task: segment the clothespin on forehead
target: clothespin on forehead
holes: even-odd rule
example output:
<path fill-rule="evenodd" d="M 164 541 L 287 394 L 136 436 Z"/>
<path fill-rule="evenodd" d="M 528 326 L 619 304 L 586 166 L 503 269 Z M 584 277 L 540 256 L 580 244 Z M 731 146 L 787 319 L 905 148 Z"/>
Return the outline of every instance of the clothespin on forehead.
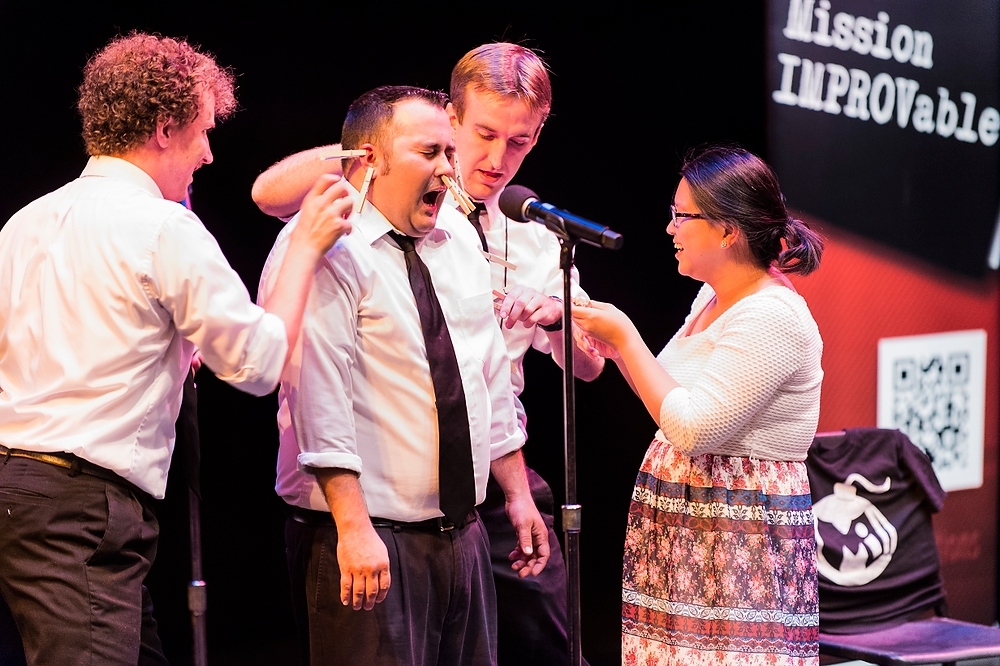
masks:
<path fill-rule="evenodd" d="M 322 161 L 338 159 L 343 159 L 355 157 L 361 157 L 366 155 L 366 151 L 361 149 L 353 150 L 348 150 L 341 149 L 335 150 L 320 155 L 319 158 Z"/>
<path fill-rule="evenodd" d="M 462 188 L 451 178 L 445 175 L 442 180 L 460 207 L 467 216 L 475 210 L 475 204 Z"/>

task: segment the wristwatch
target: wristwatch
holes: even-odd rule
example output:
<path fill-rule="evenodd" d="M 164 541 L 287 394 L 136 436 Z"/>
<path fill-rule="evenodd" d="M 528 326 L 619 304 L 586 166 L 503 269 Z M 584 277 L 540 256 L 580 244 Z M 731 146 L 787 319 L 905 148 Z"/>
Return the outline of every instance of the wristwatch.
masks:
<path fill-rule="evenodd" d="M 558 320 L 550 324 L 538 324 L 539 328 L 546 332 L 557 332 L 563 329 L 563 319 L 561 315 Z M 561 298 L 554 296 L 550 296 L 551 299 L 557 301 L 562 305 L 563 302 Z"/>

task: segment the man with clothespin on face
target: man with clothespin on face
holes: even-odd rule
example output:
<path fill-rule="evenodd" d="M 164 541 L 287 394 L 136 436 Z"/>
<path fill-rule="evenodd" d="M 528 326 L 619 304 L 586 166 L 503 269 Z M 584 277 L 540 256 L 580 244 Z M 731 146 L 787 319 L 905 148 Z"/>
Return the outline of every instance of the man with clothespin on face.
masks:
<path fill-rule="evenodd" d="M 562 366 L 562 275 L 559 265 L 560 247 L 557 238 L 542 225 L 511 223 L 499 210 L 498 198 L 537 141 L 552 104 L 551 84 L 545 63 L 531 50 L 512 43 L 492 43 L 470 50 L 452 70 L 449 112 L 456 144 L 457 186 L 451 188 L 450 204 L 459 208 L 476 230 L 480 250 L 489 260 L 496 309 L 512 363 L 512 382 L 516 396 L 524 390 L 523 359 L 530 347 L 549 354 Z M 504 496 L 494 479 L 489 482 L 486 500 L 477 509 L 491 539 L 491 555 L 497 593 L 499 632 L 499 664 L 521 665 L 567 663 L 566 570 L 557 538 L 553 530 L 554 497 L 546 481 L 529 468 L 528 475 L 533 498 L 550 528 L 551 557 L 544 571 L 537 577 L 523 578 L 510 566 L 508 544 L 513 534 L 504 511 Z M 264 212 L 278 217 L 294 214 L 312 183 L 323 174 L 340 172 L 340 161 L 322 158 L 339 156 L 339 145 L 311 149 L 288 157 L 264 172 L 254 184 L 253 197 Z M 600 374 L 604 361 L 577 349 L 574 358 L 574 375 L 589 382 Z M 586 299 L 575 268 L 572 273 L 574 296 Z M 516 403 L 521 430 L 525 432 L 527 417 L 518 399 Z"/>
<path fill-rule="evenodd" d="M 454 148 L 445 95 L 418 88 L 396 86 L 373 89 L 351 104 L 342 132 L 346 179 L 361 192 L 352 230 L 326 256 L 309 299 L 300 342 L 282 378 L 279 415 L 280 443 L 277 490 L 291 508 L 285 537 L 297 610 L 304 609 L 308 656 L 313 664 L 487 664 L 496 662 L 496 611 L 488 541 L 474 507 L 483 500 L 491 471 L 503 489 L 516 537 L 509 542 L 520 576 L 539 574 L 548 558 L 547 529 L 532 501 L 520 449 L 525 440 L 517 422 L 507 353 L 494 317 L 488 266 L 477 251 L 478 237 L 466 220 L 444 202 Z M 293 220 L 277 239 L 261 279 L 261 297 L 268 297 L 273 274 L 280 265 Z"/>

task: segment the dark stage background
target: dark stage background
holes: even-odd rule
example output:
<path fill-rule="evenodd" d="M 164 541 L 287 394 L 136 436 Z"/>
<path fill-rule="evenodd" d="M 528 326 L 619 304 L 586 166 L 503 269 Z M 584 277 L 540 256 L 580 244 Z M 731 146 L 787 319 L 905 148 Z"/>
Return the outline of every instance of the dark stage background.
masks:
<path fill-rule="evenodd" d="M 4 66 L 3 156 L 0 168 L 0 221 L 28 202 L 76 177 L 86 162 L 74 105 L 81 69 L 89 55 L 117 34 L 137 29 L 190 38 L 238 72 L 240 111 L 212 134 L 215 162 L 196 175 L 193 206 L 254 295 L 262 265 L 281 224 L 257 211 L 248 194 L 255 175 L 289 152 L 337 140 L 346 105 L 360 93 L 380 84 L 414 84 L 446 90 L 451 67 L 465 51 L 483 42 L 506 38 L 543 50 L 554 73 L 554 112 L 515 181 L 535 189 L 546 200 L 619 230 L 627 240 L 618 253 L 581 246 L 577 262 L 591 296 L 616 303 L 633 318 L 649 345 L 657 352 L 683 320 L 698 284 L 677 275 L 665 226 L 680 159 L 687 149 L 707 141 L 730 140 L 761 153 L 765 144 L 765 15 L 763 3 L 690 3 L 652 15 L 626 3 L 599 10 L 577 5 L 562 13 L 535 5 L 496 5 L 482 11 L 467 3 L 425 3 L 400 12 L 383 3 L 358 8 L 311 5 L 242 3 L 227 7 L 198 3 L 144 4 L 117 8 L 100 3 L 0 2 L 0 53 Z M 281 503 L 272 491 L 277 443 L 274 396 L 258 400 L 227 387 L 203 370 L 198 378 L 203 450 L 205 576 L 209 592 L 208 637 L 212 664 L 291 664 L 294 658 L 283 550 Z M 595 665 L 619 663 L 621 545 L 633 479 L 656 426 L 613 367 L 595 382 L 578 388 L 579 498 L 584 508 L 582 543 L 583 654 Z M 175 664 L 190 663 L 190 626 L 184 598 L 188 573 L 185 492 L 172 484 L 161 508 L 162 540 L 151 584 L 167 654 Z M 528 354 L 525 401 L 530 419 L 527 458 L 552 483 L 558 502 L 563 493 L 561 381 L 557 367 L 539 354 Z"/>

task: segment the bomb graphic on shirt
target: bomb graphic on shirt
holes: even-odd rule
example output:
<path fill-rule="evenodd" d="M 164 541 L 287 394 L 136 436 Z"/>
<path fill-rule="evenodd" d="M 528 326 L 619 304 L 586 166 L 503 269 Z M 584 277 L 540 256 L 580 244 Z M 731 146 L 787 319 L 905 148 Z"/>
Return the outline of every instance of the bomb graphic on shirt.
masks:
<path fill-rule="evenodd" d="M 857 494 L 858 486 L 870 493 L 886 493 L 890 487 L 890 477 L 877 486 L 859 473 L 848 476 L 843 483 L 835 483 L 833 493 L 821 499 L 813 506 L 815 534 L 817 545 L 817 566 L 820 574 L 835 584 L 843 586 L 857 586 L 866 584 L 877 578 L 887 567 L 897 548 L 897 530 L 871 502 Z"/>

